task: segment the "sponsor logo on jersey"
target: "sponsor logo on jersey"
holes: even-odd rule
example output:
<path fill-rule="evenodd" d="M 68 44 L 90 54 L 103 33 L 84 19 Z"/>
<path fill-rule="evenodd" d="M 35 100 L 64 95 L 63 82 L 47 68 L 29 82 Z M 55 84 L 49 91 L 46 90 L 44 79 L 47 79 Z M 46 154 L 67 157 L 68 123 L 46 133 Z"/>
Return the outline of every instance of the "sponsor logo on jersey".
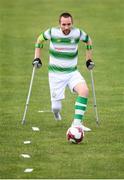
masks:
<path fill-rule="evenodd" d="M 76 48 L 68 47 L 55 47 L 55 50 L 60 51 L 74 51 L 75 49 Z"/>

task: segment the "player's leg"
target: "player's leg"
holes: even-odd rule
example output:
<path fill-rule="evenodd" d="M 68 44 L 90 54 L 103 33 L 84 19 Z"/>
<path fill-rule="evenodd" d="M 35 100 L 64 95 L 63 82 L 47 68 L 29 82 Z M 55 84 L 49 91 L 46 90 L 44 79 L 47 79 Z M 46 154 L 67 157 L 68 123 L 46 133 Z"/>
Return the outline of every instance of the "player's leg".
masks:
<path fill-rule="evenodd" d="M 65 91 L 66 83 L 67 82 L 63 81 L 62 75 L 57 74 L 53 73 L 50 73 L 49 76 L 49 84 L 50 88 L 51 102 L 51 108 L 54 115 L 55 120 L 61 120 L 61 116 L 60 114 L 62 106 L 62 99 L 64 99 L 65 95 L 64 97 Z"/>
<path fill-rule="evenodd" d="M 56 120 L 61 120 L 62 119 L 61 116 L 60 111 L 61 113 L 62 105 L 61 100 L 53 100 L 55 101 L 51 101 L 52 111 L 54 114 L 55 121 Z"/>
<path fill-rule="evenodd" d="M 89 91 L 86 83 L 78 83 L 74 88 L 74 90 L 78 95 L 77 99 L 76 97 L 75 107 L 75 111 L 73 125 L 74 126 L 82 125 L 82 128 L 86 131 L 91 131 L 91 129 L 86 127 L 83 125 L 82 124 L 84 117 L 84 115 L 86 111 L 87 106 L 88 96 Z"/>
<path fill-rule="evenodd" d="M 70 83 L 71 90 L 73 87 L 73 91 L 77 93 L 78 95 L 75 102 L 75 110 L 74 119 L 72 125 L 73 126 L 82 126 L 83 130 L 86 131 L 91 131 L 91 129 L 86 127 L 83 125 L 82 124 L 84 119 L 84 115 L 86 111 L 88 98 L 89 91 L 86 83 L 84 79 L 80 74 L 78 71 L 72 78 L 72 81 Z"/>

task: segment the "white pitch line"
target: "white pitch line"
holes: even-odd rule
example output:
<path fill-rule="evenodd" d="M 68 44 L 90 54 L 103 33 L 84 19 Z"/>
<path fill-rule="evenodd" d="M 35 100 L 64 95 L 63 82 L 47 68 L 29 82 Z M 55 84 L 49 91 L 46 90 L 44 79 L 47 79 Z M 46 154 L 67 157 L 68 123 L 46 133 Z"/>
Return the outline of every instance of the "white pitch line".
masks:
<path fill-rule="evenodd" d="M 39 131 L 41 130 L 37 127 L 32 127 L 32 130 L 35 131 Z"/>
<path fill-rule="evenodd" d="M 26 144 L 30 144 L 32 142 L 30 141 L 25 141 L 22 143 Z"/>
<path fill-rule="evenodd" d="M 52 111 L 48 110 L 40 110 L 37 112 L 42 113 L 52 113 Z"/>
<path fill-rule="evenodd" d="M 30 158 L 31 156 L 28 154 L 21 154 L 22 157 L 26 158 Z"/>
<path fill-rule="evenodd" d="M 24 170 L 24 172 L 29 173 L 33 171 L 33 168 L 28 168 Z"/>

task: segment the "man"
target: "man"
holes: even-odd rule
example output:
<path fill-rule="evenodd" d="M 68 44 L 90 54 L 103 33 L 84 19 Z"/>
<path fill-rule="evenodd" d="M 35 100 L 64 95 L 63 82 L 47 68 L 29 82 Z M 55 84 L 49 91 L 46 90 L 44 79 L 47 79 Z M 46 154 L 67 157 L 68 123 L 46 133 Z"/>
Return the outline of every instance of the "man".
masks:
<path fill-rule="evenodd" d="M 43 47 L 43 42 L 47 40 L 51 41 L 50 42 L 50 46 L 49 50 L 50 56 L 48 70 L 49 68 L 49 82 L 51 98 L 51 105 L 52 111 L 56 120 L 61 120 L 61 116 L 60 113 L 62 106 L 61 102 L 64 98 L 65 88 L 69 87 L 71 91 L 77 93 L 77 98 L 75 102 L 75 110 L 74 119 L 72 123 L 72 126 L 79 126 L 85 131 L 90 131 L 91 129 L 84 126 L 82 123 L 84 116 L 85 110 L 86 112 L 88 93 L 88 88 L 86 83 L 84 79 L 77 69 L 78 53 L 78 43 L 81 41 L 85 43 L 86 45 L 86 65 L 89 70 L 93 68 L 94 64 L 92 60 L 92 42 L 89 36 L 83 31 L 77 28 L 73 27 L 73 19 L 70 13 L 62 13 L 59 18 L 59 27 L 53 27 L 48 29 L 44 32 L 40 34 L 35 45 L 35 55 L 33 63 L 36 67 L 40 67 L 42 64 L 41 59 L 40 61 L 41 50 Z"/>

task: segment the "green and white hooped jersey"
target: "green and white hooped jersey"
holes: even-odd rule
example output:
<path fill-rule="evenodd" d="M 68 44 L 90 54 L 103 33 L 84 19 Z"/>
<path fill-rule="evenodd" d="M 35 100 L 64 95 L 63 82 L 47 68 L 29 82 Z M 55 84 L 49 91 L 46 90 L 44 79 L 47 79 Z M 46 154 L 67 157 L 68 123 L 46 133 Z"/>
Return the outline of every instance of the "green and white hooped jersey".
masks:
<path fill-rule="evenodd" d="M 49 72 L 55 72 L 68 73 L 76 70 L 77 69 L 78 51 L 78 45 L 79 41 L 81 41 L 85 42 L 89 41 L 89 36 L 83 31 L 77 28 L 72 28 L 70 33 L 68 35 L 64 35 L 60 27 L 56 28 L 53 27 L 53 28 L 46 30 L 43 34 L 44 39 L 46 40 L 50 40 L 50 44 L 49 51 L 50 55 L 49 68 Z"/>

